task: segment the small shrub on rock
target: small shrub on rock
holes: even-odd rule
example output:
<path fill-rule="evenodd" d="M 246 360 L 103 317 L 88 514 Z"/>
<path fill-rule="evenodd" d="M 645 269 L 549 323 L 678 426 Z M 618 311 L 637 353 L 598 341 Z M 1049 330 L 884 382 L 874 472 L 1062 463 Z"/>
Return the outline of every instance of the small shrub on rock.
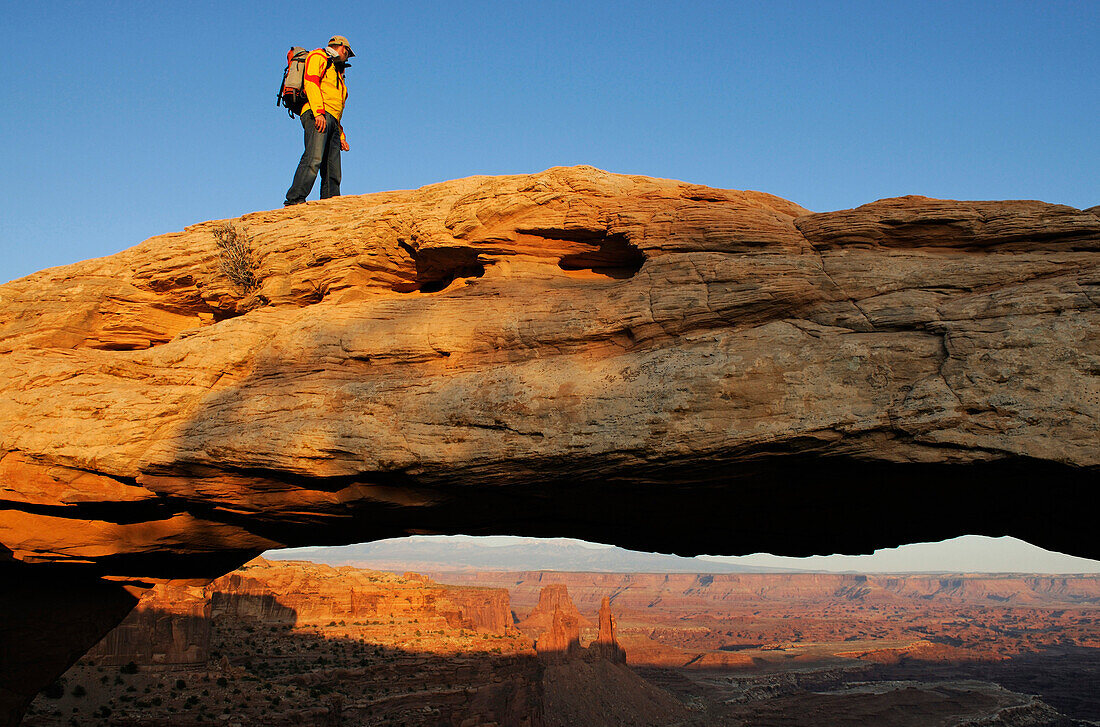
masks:
<path fill-rule="evenodd" d="M 214 227 L 213 234 L 220 257 L 219 269 L 227 276 L 241 294 L 247 295 L 255 291 L 260 286 L 256 275 L 257 265 L 253 251 L 251 238 L 244 226 L 239 230 L 229 221 Z"/>

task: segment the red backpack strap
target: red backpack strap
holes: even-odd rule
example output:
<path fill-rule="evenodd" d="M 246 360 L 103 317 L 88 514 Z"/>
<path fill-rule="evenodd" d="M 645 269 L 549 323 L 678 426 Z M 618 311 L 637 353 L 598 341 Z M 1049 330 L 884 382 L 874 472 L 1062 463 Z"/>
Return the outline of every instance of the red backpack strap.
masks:
<path fill-rule="evenodd" d="M 307 55 L 306 62 L 306 70 L 308 71 L 309 56 L 320 51 L 326 57 L 326 65 L 320 76 L 314 76 L 304 72 L 303 79 L 305 81 L 312 81 L 319 87 L 323 77 L 327 72 L 328 68 L 332 65 L 332 59 L 327 53 L 320 49 L 318 49 Z"/>

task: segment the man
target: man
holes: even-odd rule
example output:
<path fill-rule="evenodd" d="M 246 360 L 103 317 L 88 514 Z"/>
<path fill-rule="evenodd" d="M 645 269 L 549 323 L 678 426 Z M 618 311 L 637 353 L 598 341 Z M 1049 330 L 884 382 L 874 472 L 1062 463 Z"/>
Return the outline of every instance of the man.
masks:
<path fill-rule="evenodd" d="M 304 150 L 283 206 L 303 203 L 312 189 L 319 170 L 321 175 L 320 199 L 339 196 L 341 176 L 340 151 L 350 151 L 340 120 L 347 96 L 347 91 L 344 81 L 344 72 L 348 59 L 355 56 L 345 36 L 335 35 L 330 39 L 326 48 L 319 48 L 309 53 L 305 62 L 303 86 L 307 100 L 302 109 L 300 117 L 304 130 Z"/>

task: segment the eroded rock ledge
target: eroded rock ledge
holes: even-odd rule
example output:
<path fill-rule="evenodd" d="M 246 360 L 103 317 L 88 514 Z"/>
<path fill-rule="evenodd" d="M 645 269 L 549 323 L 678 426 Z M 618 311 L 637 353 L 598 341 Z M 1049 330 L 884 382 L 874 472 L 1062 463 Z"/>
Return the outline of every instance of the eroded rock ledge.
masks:
<path fill-rule="evenodd" d="M 511 177 L 472 177 L 410 191 L 341 198 L 235 219 L 253 235 L 259 290 L 244 296 L 221 271 L 210 222 L 155 238 L 116 255 L 44 271 L 0 287 L 0 558 L 33 594 L 36 575 L 64 573 L 69 582 L 136 587 L 160 579 L 211 579 L 271 546 L 363 541 L 419 531 L 573 536 L 642 549 L 685 553 L 852 552 L 967 533 L 1010 534 L 1056 550 L 1100 558 L 1082 497 L 1095 487 L 1100 452 L 1100 215 L 1038 202 L 960 202 L 907 196 L 820 215 L 773 196 L 575 167 Z"/>

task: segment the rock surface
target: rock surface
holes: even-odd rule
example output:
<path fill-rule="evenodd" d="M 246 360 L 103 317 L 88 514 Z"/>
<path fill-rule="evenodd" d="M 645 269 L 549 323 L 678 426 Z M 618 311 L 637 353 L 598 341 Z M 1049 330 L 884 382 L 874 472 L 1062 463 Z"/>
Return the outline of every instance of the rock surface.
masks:
<path fill-rule="evenodd" d="M 1100 269 L 1100 216 L 1040 202 L 959 202 L 906 197 L 821 215 L 763 193 L 726 191 L 581 167 L 513 177 L 463 179 L 414 190 L 344 198 L 241 217 L 254 241 L 259 290 L 243 296 L 221 271 L 210 222 L 159 237 L 113 256 L 49 270 L 0 286 L 0 498 L 0 542 L 23 562 L 95 563 L 118 575 L 179 576 L 182 561 L 234 551 L 243 557 L 279 544 L 370 539 L 415 531 L 558 533 L 666 550 L 832 552 L 971 531 L 1007 532 L 1090 556 L 1098 554 L 1091 539 L 1040 516 L 1074 516 L 1043 504 L 1015 513 L 1020 481 L 1046 474 L 1068 496 L 1093 481 L 1100 458 Z M 658 511 L 673 527 L 640 531 L 578 510 L 580 487 L 591 504 L 630 492 L 642 521 Z M 783 511 L 785 530 L 733 512 L 730 533 L 696 527 L 707 506 L 735 502 Z M 922 505 L 947 508 L 934 519 L 869 520 L 900 505 L 883 489 L 922 482 Z M 995 492 L 997 517 L 973 517 Z M 516 510 L 533 505 L 543 511 L 520 522 Z M 837 520 L 859 526 L 858 535 L 835 527 Z M 951 472 L 968 487 L 941 484 Z M 180 556 L 158 569 L 158 555 Z"/>
<path fill-rule="evenodd" d="M 258 290 L 245 293 L 223 273 L 210 222 L 154 238 L 113 256 L 44 271 L 0 286 L 0 557 L 6 563 L 66 565 L 73 588 L 94 591 L 104 576 L 136 588 L 155 579 L 213 579 L 272 546 L 364 541 L 420 531 L 565 535 L 666 553 L 852 552 L 967 533 L 1010 534 L 1054 550 L 1100 557 L 1083 500 L 1095 486 L 1100 452 L 1100 215 L 1040 202 L 962 202 L 905 197 L 820 215 L 773 196 L 576 167 L 508 177 L 473 177 L 414 190 L 336 199 L 241 217 L 253 240 Z"/>

